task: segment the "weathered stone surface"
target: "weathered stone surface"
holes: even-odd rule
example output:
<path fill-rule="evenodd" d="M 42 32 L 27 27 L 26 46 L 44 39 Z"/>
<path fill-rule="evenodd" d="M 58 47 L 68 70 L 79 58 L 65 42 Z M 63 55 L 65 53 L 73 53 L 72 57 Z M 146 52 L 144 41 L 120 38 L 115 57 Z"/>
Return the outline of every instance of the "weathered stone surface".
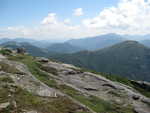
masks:
<path fill-rule="evenodd" d="M 58 96 L 56 96 L 57 94 L 60 95 L 62 94 L 60 93 L 54 89 L 49 87 L 40 81 L 31 74 L 28 69 L 24 64 L 12 61 L 6 60 L 2 60 L 6 63 L 11 66 L 13 66 L 21 72 L 25 74 L 10 74 L 8 75 L 12 78 L 16 85 L 17 85 L 23 88 L 24 89 L 28 90 L 28 91 L 40 96 L 56 97 Z"/>
<path fill-rule="evenodd" d="M 148 98 L 142 98 L 141 101 L 150 105 L 150 99 Z"/>
<path fill-rule="evenodd" d="M 51 67 L 55 68 L 58 72 L 57 79 L 60 79 L 58 80 L 62 81 L 68 85 L 68 84 L 74 88 L 84 93 L 86 93 L 92 95 L 97 96 L 106 100 L 115 102 L 126 106 L 127 105 L 133 105 L 133 107 L 138 105 L 138 106 L 140 109 L 136 109 L 136 111 L 139 111 L 142 109 L 146 110 L 145 111 L 140 113 L 147 113 L 150 112 L 150 108 L 149 110 L 147 104 L 148 101 L 149 103 L 148 98 L 146 98 L 130 87 L 122 84 L 120 83 L 113 82 L 99 75 L 88 72 L 77 72 L 81 69 L 77 68 L 75 68 L 69 65 L 70 64 L 66 65 L 54 62 L 49 62 L 45 64 L 44 65 L 44 66 Z M 145 98 L 145 102 L 142 102 L 142 99 Z M 116 93 L 109 93 L 110 91 Z M 137 112 L 139 113 L 141 112 Z"/>
<path fill-rule="evenodd" d="M 135 113 L 150 113 L 147 109 L 144 109 L 139 106 L 137 107 L 135 107 L 134 110 Z"/>
<path fill-rule="evenodd" d="M 1 54 L 0 55 L 0 59 L 5 59 L 6 57 Z"/>

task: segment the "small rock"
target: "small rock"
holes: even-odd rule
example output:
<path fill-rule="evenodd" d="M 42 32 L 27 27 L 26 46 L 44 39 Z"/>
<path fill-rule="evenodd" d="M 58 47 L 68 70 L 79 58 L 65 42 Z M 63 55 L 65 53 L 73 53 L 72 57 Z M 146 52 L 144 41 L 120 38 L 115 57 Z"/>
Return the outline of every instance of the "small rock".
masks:
<path fill-rule="evenodd" d="M 10 104 L 11 103 L 8 102 L 0 104 L 0 110 L 3 109 L 7 108 Z"/>
<path fill-rule="evenodd" d="M 138 95 L 134 95 L 131 97 L 135 100 L 139 100 L 140 98 L 140 96 Z"/>
<path fill-rule="evenodd" d="M 49 62 L 49 59 L 43 57 L 39 57 L 37 60 L 40 62 L 46 63 Z"/>

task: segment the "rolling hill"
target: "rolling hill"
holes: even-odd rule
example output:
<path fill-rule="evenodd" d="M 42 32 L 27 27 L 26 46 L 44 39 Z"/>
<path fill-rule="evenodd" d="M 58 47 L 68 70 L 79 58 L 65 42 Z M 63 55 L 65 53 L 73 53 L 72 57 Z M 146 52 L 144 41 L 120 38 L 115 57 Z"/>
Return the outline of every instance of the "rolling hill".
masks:
<path fill-rule="evenodd" d="M 92 52 L 88 51 L 84 51 L 72 54 L 54 55 L 50 57 L 59 61 L 65 62 L 66 63 L 73 64 L 80 67 L 89 69 L 94 70 L 98 72 L 102 72 L 111 74 L 115 74 L 119 75 L 132 79 L 137 80 L 150 81 L 150 49 L 139 43 L 135 41 L 127 41 L 120 43 L 110 47 L 95 51 Z"/>

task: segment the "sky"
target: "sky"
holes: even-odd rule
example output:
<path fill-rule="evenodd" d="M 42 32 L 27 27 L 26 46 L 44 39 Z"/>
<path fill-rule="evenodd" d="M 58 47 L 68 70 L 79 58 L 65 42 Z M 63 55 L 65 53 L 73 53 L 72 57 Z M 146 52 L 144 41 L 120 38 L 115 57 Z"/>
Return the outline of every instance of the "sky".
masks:
<path fill-rule="evenodd" d="M 31 38 L 39 40 L 43 39 L 47 40 L 66 40 L 74 38 L 78 38 L 95 36 L 103 34 L 112 33 L 122 34 L 139 35 L 150 34 L 150 0 L 0 0 L 0 38 L 18 38 L 22 37 L 27 38 Z"/>

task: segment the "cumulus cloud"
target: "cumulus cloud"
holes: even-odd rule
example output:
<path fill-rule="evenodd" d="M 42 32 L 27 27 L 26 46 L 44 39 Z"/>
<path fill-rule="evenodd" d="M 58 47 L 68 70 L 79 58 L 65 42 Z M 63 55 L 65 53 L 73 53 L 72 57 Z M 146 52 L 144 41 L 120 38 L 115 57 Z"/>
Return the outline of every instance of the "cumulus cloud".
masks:
<path fill-rule="evenodd" d="M 81 8 L 77 8 L 76 10 L 75 8 L 73 15 L 76 16 L 81 16 L 85 13 L 83 13 L 83 9 Z"/>
<path fill-rule="evenodd" d="M 92 28 L 100 28 L 98 29 L 106 28 L 109 30 L 115 30 L 116 28 L 121 30 L 125 32 L 129 32 L 133 33 L 137 32 L 138 33 L 145 33 L 150 27 L 150 0 L 144 1 L 146 0 L 121 0 L 118 5 L 117 7 L 113 7 L 104 9 L 103 11 L 99 13 L 99 15 L 93 18 L 83 20 L 83 24 L 87 27 Z"/>
<path fill-rule="evenodd" d="M 57 20 L 56 15 L 55 13 L 49 13 L 47 17 L 45 17 L 41 23 L 44 24 L 57 24 Z"/>
<path fill-rule="evenodd" d="M 103 9 L 98 15 L 92 18 L 86 18 L 82 20 L 81 19 L 81 23 L 76 25 L 77 24 L 72 23 L 71 19 L 68 18 L 63 20 L 59 20 L 58 16 L 54 13 L 50 13 L 42 20 L 40 25 L 33 27 L 35 28 L 20 27 L 16 27 L 0 28 L 0 37 L 22 37 L 20 36 L 26 37 L 41 38 L 41 37 L 49 39 L 61 39 L 78 38 L 82 37 L 93 36 L 108 33 L 129 34 L 148 34 L 150 33 L 149 28 L 150 30 L 150 0 L 120 0 L 120 1 L 117 6 Z M 83 13 L 82 8 L 77 8 L 79 9 L 74 10 L 74 15 L 79 16 L 83 15 Z"/>

